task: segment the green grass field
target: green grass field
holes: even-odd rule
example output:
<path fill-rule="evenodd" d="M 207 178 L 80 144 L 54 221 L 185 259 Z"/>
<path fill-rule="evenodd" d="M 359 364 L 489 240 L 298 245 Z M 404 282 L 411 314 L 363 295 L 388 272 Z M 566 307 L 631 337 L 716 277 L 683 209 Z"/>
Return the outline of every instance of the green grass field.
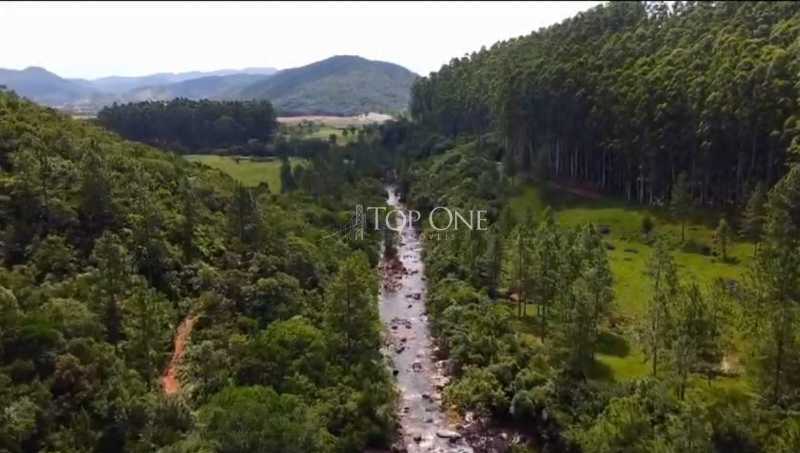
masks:
<path fill-rule="evenodd" d="M 607 227 L 609 231 L 604 240 L 614 248 L 607 251 L 614 278 L 615 303 L 614 314 L 621 323 L 621 333 L 614 334 L 608 333 L 603 338 L 597 355 L 598 361 L 592 377 L 600 379 L 626 380 L 646 376 L 651 370 L 645 361 L 643 352 L 636 346 L 631 330 L 644 311 L 651 293 L 650 283 L 644 273 L 653 248 L 643 240 L 641 229 L 642 219 L 649 215 L 655 222 L 654 234 L 665 236 L 676 248 L 672 251 L 683 282 L 694 281 L 706 289 L 716 278 L 737 279 L 742 277 L 753 254 L 753 243 L 735 242 L 728 247 L 729 261 L 725 262 L 712 254 L 689 253 L 680 249 L 681 225 L 669 218 L 663 211 L 630 205 L 606 198 L 588 199 L 550 189 L 527 185 L 520 188 L 519 194 L 508 202 L 516 219 L 521 220 L 531 211 L 536 215 L 547 206 L 551 206 L 560 225 L 570 227 L 590 223 Z M 717 218 L 697 218 L 698 222 L 687 224 L 686 238 L 704 245 L 713 246 L 714 233 L 712 226 Z M 727 379 L 719 384 L 740 389 L 742 379 Z M 530 333 L 532 319 L 528 322 L 522 321 L 517 325 L 523 333 Z M 535 307 L 530 306 L 527 313 L 535 313 Z"/>
<path fill-rule="evenodd" d="M 281 163 L 279 159 L 263 160 L 255 160 L 245 157 L 228 156 L 212 155 L 185 155 L 184 157 L 189 161 L 201 163 L 213 168 L 220 170 L 236 179 L 246 186 L 256 186 L 263 182 L 267 183 L 272 193 L 280 193 L 281 189 L 280 170 Z M 303 163 L 304 159 L 290 158 L 293 167 Z"/>

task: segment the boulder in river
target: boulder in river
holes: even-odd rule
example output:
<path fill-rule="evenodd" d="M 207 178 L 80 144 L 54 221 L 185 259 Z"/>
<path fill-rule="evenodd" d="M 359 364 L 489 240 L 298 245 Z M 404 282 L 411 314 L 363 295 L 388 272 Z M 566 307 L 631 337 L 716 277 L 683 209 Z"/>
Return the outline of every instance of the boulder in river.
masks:
<path fill-rule="evenodd" d="M 461 438 L 461 436 L 458 432 L 449 430 L 441 430 L 437 431 L 437 437 L 453 440 L 457 440 Z"/>

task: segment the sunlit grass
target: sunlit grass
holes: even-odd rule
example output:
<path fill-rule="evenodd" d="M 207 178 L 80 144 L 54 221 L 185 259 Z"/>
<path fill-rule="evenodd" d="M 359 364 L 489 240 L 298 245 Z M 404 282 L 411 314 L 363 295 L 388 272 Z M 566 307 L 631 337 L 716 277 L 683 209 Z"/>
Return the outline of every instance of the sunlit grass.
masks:
<path fill-rule="evenodd" d="M 222 171 L 239 181 L 246 186 L 256 186 L 263 182 L 267 183 L 272 193 L 279 193 L 281 189 L 280 170 L 281 163 L 279 159 L 261 160 L 256 160 L 246 157 L 211 155 L 186 155 L 185 158 L 193 162 L 199 162 Z M 304 163 L 304 159 L 293 158 L 289 159 L 293 166 Z"/>
<path fill-rule="evenodd" d="M 641 230 L 642 220 L 648 215 L 655 223 L 653 234 L 665 237 L 673 246 L 672 252 L 683 282 L 694 282 L 706 289 L 717 279 L 742 279 L 753 254 L 753 244 L 737 240 L 728 247 L 729 261 L 724 261 L 712 254 L 690 253 L 681 249 L 681 225 L 670 218 L 666 210 L 641 207 L 602 197 L 595 199 L 584 198 L 554 189 L 528 184 L 518 188 L 518 194 L 507 202 L 518 222 L 531 213 L 538 217 L 546 206 L 551 206 L 558 222 L 565 227 L 575 227 L 590 223 L 607 231 L 603 239 L 609 244 L 608 255 L 614 279 L 615 306 L 613 315 L 616 323 L 620 324 L 628 334 L 619 336 L 604 333 L 591 377 L 597 379 L 623 381 L 645 377 L 652 371 L 632 332 L 639 319 L 644 313 L 652 293 L 651 284 L 646 274 L 647 265 L 653 250 L 650 239 L 644 237 Z M 696 216 L 686 227 L 686 238 L 711 249 L 714 244 L 714 229 L 717 219 L 713 212 L 702 216 Z M 743 378 L 716 378 L 710 386 L 703 381 L 709 392 L 723 391 L 726 387 L 738 392 L 747 388 Z M 536 331 L 535 319 L 515 321 L 515 327 L 527 335 L 534 335 Z M 534 313 L 536 308 L 530 305 L 527 312 Z M 699 387 L 701 383 L 697 381 L 692 387 Z"/>

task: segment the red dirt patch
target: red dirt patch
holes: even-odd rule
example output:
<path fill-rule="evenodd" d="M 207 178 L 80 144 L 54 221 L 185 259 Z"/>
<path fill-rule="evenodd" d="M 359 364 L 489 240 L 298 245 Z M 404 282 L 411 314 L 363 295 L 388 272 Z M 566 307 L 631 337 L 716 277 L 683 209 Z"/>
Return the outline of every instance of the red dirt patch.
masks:
<path fill-rule="evenodd" d="M 196 315 L 186 317 L 178 327 L 174 342 L 174 351 L 171 359 L 166 369 L 162 378 L 162 384 L 163 390 L 166 395 L 172 395 L 180 391 L 181 385 L 177 375 L 178 368 L 181 362 L 185 352 L 193 326 L 197 319 Z"/>

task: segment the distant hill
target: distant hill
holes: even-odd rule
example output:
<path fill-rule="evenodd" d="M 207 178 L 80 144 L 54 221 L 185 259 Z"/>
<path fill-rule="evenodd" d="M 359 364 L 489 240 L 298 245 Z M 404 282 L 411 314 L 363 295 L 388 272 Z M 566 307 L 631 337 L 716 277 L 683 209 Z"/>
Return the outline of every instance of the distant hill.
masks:
<path fill-rule="evenodd" d="M 0 85 L 4 85 L 15 92 L 36 102 L 52 106 L 60 106 L 70 104 L 88 103 L 103 97 L 103 93 L 89 86 L 62 78 L 55 74 L 39 67 L 30 67 L 20 70 L 0 69 Z"/>
<path fill-rule="evenodd" d="M 206 72 L 196 71 L 177 73 L 160 73 L 141 76 L 133 76 L 129 77 L 121 76 L 111 76 L 92 80 L 78 79 L 74 80 L 87 84 L 101 91 L 118 94 L 118 95 L 145 87 L 172 84 L 195 79 L 217 76 L 225 76 L 239 74 L 268 75 L 275 74 L 278 70 L 270 67 L 251 67 L 239 70 L 233 69 L 226 69 Z"/>
<path fill-rule="evenodd" d="M 126 103 L 153 100 L 170 100 L 176 98 L 224 100 L 268 99 L 283 115 L 355 115 L 368 112 L 393 113 L 405 110 L 409 102 L 411 85 L 418 76 L 404 67 L 391 63 L 369 60 L 356 56 L 335 56 L 306 66 L 278 71 L 273 68 L 247 68 L 239 70 L 227 69 L 209 72 L 160 73 L 137 77 L 112 76 L 92 80 L 63 78 L 42 68 L 33 67 L 22 70 L 0 70 L 0 84 L 38 103 L 73 111 L 91 114 L 114 102 Z"/>
<path fill-rule="evenodd" d="M 391 63 L 369 60 L 356 56 L 336 56 L 305 66 L 281 71 L 269 78 L 255 83 L 243 89 L 238 96 L 243 99 L 269 99 L 282 114 L 320 114 L 351 115 L 366 112 L 395 112 L 405 110 L 408 105 L 411 85 L 418 75 L 401 66 Z"/>
<path fill-rule="evenodd" d="M 230 75 L 219 75 L 196 78 L 173 83 L 140 87 L 132 90 L 125 94 L 125 101 L 168 100 L 181 97 L 194 100 L 207 99 L 230 99 L 236 97 L 243 88 L 270 77 L 269 75 L 249 74 L 232 74 Z"/>

